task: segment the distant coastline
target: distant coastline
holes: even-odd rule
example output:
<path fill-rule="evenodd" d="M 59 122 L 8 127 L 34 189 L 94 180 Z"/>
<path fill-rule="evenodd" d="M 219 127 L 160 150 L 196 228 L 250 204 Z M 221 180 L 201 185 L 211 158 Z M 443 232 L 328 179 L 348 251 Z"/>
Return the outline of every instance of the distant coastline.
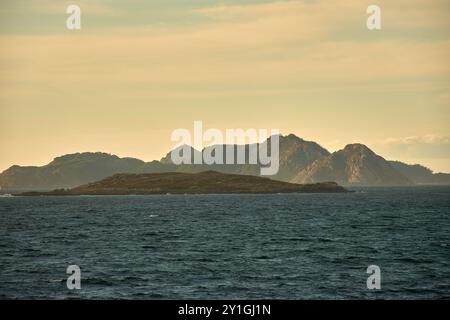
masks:
<path fill-rule="evenodd" d="M 272 180 L 267 178 L 252 176 L 218 173 L 214 171 L 207 171 L 199 173 L 166 173 L 144 174 L 118 174 L 96 182 L 69 189 L 62 189 L 45 192 L 27 192 L 15 194 L 21 196 L 66 196 L 89 195 L 141 195 L 164 194 L 240 194 L 244 193 L 259 194 L 290 193 L 339 193 L 348 192 L 348 190 L 333 182 L 318 183 L 312 184 L 296 184 Z"/>

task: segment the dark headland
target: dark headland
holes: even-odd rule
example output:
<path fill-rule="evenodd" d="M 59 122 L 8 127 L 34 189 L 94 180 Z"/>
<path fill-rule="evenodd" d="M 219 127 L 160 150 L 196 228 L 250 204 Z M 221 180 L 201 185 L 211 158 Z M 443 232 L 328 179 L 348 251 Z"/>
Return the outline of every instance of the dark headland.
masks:
<path fill-rule="evenodd" d="M 21 196 L 60 196 L 83 195 L 140 195 L 163 194 L 228 194 L 251 193 L 261 194 L 276 193 L 328 193 L 347 192 L 346 189 L 334 182 L 329 182 L 309 184 L 297 184 L 273 180 L 261 177 L 246 175 L 226 174 L 213 171 L 208 171 L 197 173 L 181 173 L 177 172 L 163 173 L 139 174 L 117 174 L 99 181 L 87 184 L 70 189 L 61 189 L 48 192 L 28 192 L 17 194 Z"/>

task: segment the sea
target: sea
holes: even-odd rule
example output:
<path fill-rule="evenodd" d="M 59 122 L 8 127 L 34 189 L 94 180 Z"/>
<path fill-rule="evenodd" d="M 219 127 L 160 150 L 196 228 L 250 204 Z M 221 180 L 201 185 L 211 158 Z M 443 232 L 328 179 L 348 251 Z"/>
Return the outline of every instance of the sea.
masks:
<path fill-rule="evenodd" d="M 0 299 L 299 299 L 450 299 L 450 187 L 411 187 L 407 188 L 354 188 L 352 193 L 336 194 L 287 194 L 105 196 L 49 197 L 0 197 Z M 70 290 L 66 283 L 71 274 L 66 271 L 71 264 L 80 267 L 80 289 Z M 368 278 L 374 275 L 369 266 L 377 266 L 378 289 L 368 286 Z"/>

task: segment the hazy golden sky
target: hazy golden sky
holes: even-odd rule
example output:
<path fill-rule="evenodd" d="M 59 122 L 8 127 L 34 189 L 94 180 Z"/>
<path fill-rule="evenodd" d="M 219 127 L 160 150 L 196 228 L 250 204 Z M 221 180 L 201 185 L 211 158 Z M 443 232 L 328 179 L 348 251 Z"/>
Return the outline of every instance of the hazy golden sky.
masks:
<path fill-rule="evenodd" d="M 174 144 L 170 139 L 171 132 L 178 128 L 192 128 L 193 120 L 202 120 L 207 128 L 279 128 L 283 134 L 293 133 L 303 138 L 316 141 L 333 152 L 350 143 L 363 142 L 385 158 L 423 164 L 436 171 L 450 171 L 450 0 L 311 1 L 115 0 L 105 1 L 16 0 L 0 2 L 0 171 L 14 164 L 41 165 L 62 154 L 85 151 L 100 151 L 147 160 L 160 159 Z M 380 5 L 382 12 L 382 31 L 369 31 L 366 27 L 366 8 L 372 4 Z M 67 4 L 78 4 L 82 11 L 82 31 L 66 30 Z"/>

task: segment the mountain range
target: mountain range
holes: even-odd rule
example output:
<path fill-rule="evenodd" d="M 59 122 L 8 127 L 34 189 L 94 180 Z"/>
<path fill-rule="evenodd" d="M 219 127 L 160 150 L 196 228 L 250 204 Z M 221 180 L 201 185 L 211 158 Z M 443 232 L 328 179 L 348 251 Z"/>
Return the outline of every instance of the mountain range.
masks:
<path fill-rule="evenodd" d="M 348 144 L 344 149 L 331 153 L 315 142 L 304 140 L 291 134 L 286 136 L 280 136 L 280 145 L 279 172 L 270 179 L 294 183 L 313 183 L 333 181 L 345 186 L 397 186 L 450 184 L 450 174 L 440 173 L 434 173 L 429 169 L 419 165 L 411 165 L 396 161 L 389 161 L 376 154 L 366 146 L 362 144 Z M 71 188 L 100 180 L 115 174 L 124 173 L 134 174 L 176 172 L 193 173 L 205 171 L 214 171 L 231 174 L 252 175 L 259 175 L 261 165 L 208 165 L 204 164 L 196 165 L 176 165 L 171 162 L 170 152 L 159 161 L 146 162 L 133 158 L 119 158 L 118 156 L 99 152 L 86 152 L 65 155 L 56 158 L 48 164 L 40 167 L 15 165 L 0 173 L 0 186 L 5 190 L 50 190 L 62 188 Z M 205 152 L 208 147 L 202 151 L 192 150 L 193 152 Z M 244 146 L 247 153 L 249 145 Z"/>

